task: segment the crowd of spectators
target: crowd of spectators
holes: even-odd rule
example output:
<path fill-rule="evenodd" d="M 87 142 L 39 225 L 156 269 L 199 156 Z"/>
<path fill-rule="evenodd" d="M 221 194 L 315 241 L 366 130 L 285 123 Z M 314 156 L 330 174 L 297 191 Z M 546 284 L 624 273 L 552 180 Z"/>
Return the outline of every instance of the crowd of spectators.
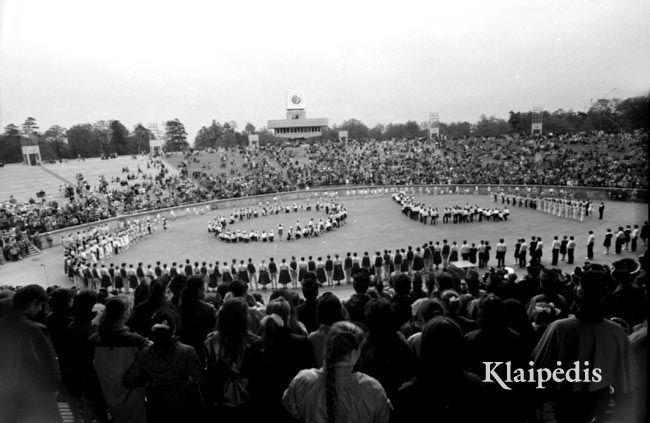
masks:
<path fill-rule="evenodd" d="M 247 284 L 236 278 L 210 290 L 201 272 L 167 274 L 141 281 L 131 297 L 106 289 L 95 292 L 28 286 L 0 291 L 0 420 L 56 421 L 56 395 L 70 403 L 75 414 L 91 420 L 120 422 L 200 421 L 413 422 L 425 415 L 442 422 L 545 422 L 551 412 L 559 423 L 600 421 L 607 414 L 612 421 L 645 422 L 647 327 L 646 309 L 648 252 L 639 261 L 625 257 L 609 267 L 590 263 L 569 273 L 532 264 L 523 278 L 495 268 L 483 273 L 450 268 L 425 275 L 408 271 L 384 280 L 361 268 L 353 274 L 353 296 L 343 301 L 330 292 L 320 293 L 316 275 L 308 271 L 301 280 L 303 295 L 283 289 L 274 290 L 266 303 L 260 293 L 248 293 Z M 511 382 L 506 373 L 518 368 L 530 374 L 546 369 L 568 371 L 577 364 L 591 371 L 601 369 L 601 379 L 552 381 L 530 380 Z M 511 363 L 490 368 L 485 363 Z"/>
<path fill-rule="evenodd" d="M 186 166 L 199 171 L 201 182 L 212 190 L 218 190 L 218 198 L 276 192 L 325 185 L 458 184 L 517 184 L 632 188 L 647 189 L 647 132 L 638 132 L 633 134 L 582 134 L 569 136 L 543 137 L 468 138 L 432 142 L 426 139 L 379 141 L 349 141 L 345 146 L 338 142 L 315 142 L 305 148 L 285 145 L 263 145 L 260 150 L 230 149 L 221 154 L 196 152 L 187 156 Z M 234 156 L 242 157 L 238 161 L 232 160 Z M 227 163 L 229 171 L 223 170 Z"/>

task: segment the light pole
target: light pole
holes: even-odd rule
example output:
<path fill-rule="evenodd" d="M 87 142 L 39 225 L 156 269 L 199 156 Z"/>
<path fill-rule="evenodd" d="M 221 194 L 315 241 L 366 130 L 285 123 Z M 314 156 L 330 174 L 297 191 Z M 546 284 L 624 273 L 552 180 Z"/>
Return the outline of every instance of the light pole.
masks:
<path fill-rule="evenodd" d="M 45 277 L 46 284 L 46 288 L 49 287 L 49 280 L 47 275 L 46 266 L 46 265 L 41 263 L 40 265 L 43 269 Z"/>

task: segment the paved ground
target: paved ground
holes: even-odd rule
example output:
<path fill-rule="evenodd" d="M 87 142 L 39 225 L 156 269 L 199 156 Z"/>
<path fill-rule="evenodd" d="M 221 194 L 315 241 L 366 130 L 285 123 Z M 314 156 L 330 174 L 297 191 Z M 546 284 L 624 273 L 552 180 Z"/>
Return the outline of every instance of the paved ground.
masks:
<path fill-rule="evenodd" d="M 228 244 L 220 241 L 207 232 L 208 221 L 218 214 L 229 214 L 230 210 L 216 210 L 206 215 L 170 221 L 168 231 L 161 230 L 113 259 L 115 263 L 153 263 L 157 260 L 170 263 L 188 258 L 194 261 L 227 261 L 252 258 L 256 262 L 273 256 L 278 263 L 283 257 L 290 261 L 292 255 L 298 257 L 311 255 L 315 257 L 357 251 L 360 255 L 367 250 L 372 256 L 375 251 L 421 245 L 425 242 L 447 240 L 478 242 L 483 238 L 495 246 L 499 238 L 504 237 L 510 250 L 507 255 L 507 265 L 513 266 L 512 249 L 518 237 L 542 236 L 545 246 L 543 263 L 550 264 L 550 241 L 554 235 L 573 235 L 577 237 L 576 264 L 583 264 L 586 253 L 587 231 L 594 230 L 597 244 L 595 262 L 611 263 L 620 256 L 602 254 L 602 239 L 606 229 L 628 224 L 643 224 L 649 210 L 646 204 L 615 202 L 606 203 L 605 219 L 601 221 L 591 218 L 578 222 L 559 218 L 528 209 L 512 208 L 509 222 L 484 222 L 480 223 L 424 225 L 411 220 L 401 214 L 399 206 L 389 198 L 356 198 L 342 199 L 348 209 L 349 217 L 346 225 L 321 237 L 290 242 Z M 25 284 L 30 283 L 70 285 L 63 272 L 62 249 L 57 247 L 44 250 L 41 254 L 16 263 L 8 263 L 0 267 L 0 284 Z M 293 226 L 298 218 L 305 224 L 311 216 L 316 220 L 325 215 L 312 211 L 270 216 L 237 223 L 235 228 L 276 230 L 279 222 L 286 228 Z M 488 196 L 445 196 L 421 196 L 423 202 L 441 207 L 455 204 L 476 203 L 489 208 L 494 205 Z M 347 297 L 351 291 L 348 286 L 336 289 L 338 296 Z M 559 267 L 568 272 L 573 267 L 562 263 Z M 635 255 L 641 254 L 646 250 L 642 247 Z M 628 251 L 620 257 L 633 256 Z M 496 264 L 493 253 L 491 264 Z"/>

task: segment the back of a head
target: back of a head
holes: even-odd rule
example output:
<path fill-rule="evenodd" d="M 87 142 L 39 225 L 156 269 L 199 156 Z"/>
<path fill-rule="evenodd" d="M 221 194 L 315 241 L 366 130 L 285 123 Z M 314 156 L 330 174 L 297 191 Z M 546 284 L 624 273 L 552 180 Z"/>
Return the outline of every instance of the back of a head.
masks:
<path fill-rule="evenodd" d="M 88 290 L 84 290 L 77 294 L 73 299 L 72 314 L 75 320 L 79 322 L 85 322 L 89 321 L 93 319 L 95 314 L 93 311 L 93 307 L 97 302 L 97 295 L 92 291 Z"/>
<path fill-rule="evenodd" d="M 151 336 L 156 348 L 164 349 L 169 347 L 174 342 L 175 326 L 174 319 L 170 312 L 163 309 L 154 314 L 151 320 L 152 325 L 151 330 Z"/>
<path fill-rule="evenodd" d="M 345 312 L 340 299 L 333 294 L 326 291 L 318 300 L 316 312 L 316 319 L 318 324 L 321 325 L 331 326 L 335 323 L 345 319 Z"/>
<path fill-rule="evenodd" d="M 232 292 L 233 296 L 238 297 L 243 297 L 246 295 L 247 291 L 247 287 L 245 283 L 239 280 L 235 280 L 231 282 L 230 281 L 229 288 L 230 292 Z"/>
<path fill-rule="evenodd" d="M 480 279 L 479 273 L 473 269 L 468 269 L 466 275 L 465 280 L 468 287 L 468 291 L 473 295 L 477 295 L 479 291 Z"/>
<path fill-rule="evenodd" d="M 585 270 L 581 278 L 575 294 L 575 300 L 578 311 L 576 315 L 579 319 L 589 322 L 596 322 L 601 321 L 604 313 L 603 304 L 607 287 L 611 280 L 611 276 L 607 268 L 603 266 L 592 264 L 589 269 Z"/>
<path fill-rule="evenodd" d="M 443 271 L 436 275 L 435 274 L 436 285 L 438 292 L 442 292 L 449 289 L 455 289 L 454 283 L 454 279 L 451 274 Z"/>
<path fill-rule="evenodd" d="M 395 293 L 399 296 L 407 296 L 410 294 L 412 285 L 411 280 L 408 275 L 404 274 L 400 274 L 394 282 L 394 287 Z"/>
<path fill-rule="evenodd" d="M 370 277 L 369 272 L 365 269 L 359 269 L 353 276 L 353 287 L 356 293 L 361 294 L 365 294 L 370 286 Z"/>
<path fill-rule="evenodd" d="M 509 298 L 504 300 L 504 305 L 506 320 L 509 327 L 517 332 L 521 335 L 525 335 L 524 330 L 530 331 L 532 327 L 524 306 L 518 299 Z"/>
<path fill-rule="evenodd" d="M 124 325 L 128 319 L 129 313 L 129 304 L 127 299 L 122 296 L 115 296 L 107 299 L 105 303 L 105 308 L 99 323 L 99 327 L 98 329 L 100 334 L 106 334 L 115 329 L 117 329 Z"/>
<path fill-rule="evenodd" d="M 288 323 L 291 311 L 291 305 L 286 299 L 281 297 L 273 300 L 268 303 L 266 307 L 266 314 L 270 316 L 274 314 L 280 317 L 284 325 L 287 325 Z"/>
<path fill-rule="evenodd" d="M 395 321 L 396 319 L 392 304 L 389 300 L 382 298 L 378 299 L 374 299 L 368 302 L 365 307 L 365 316 L 369 334 L 374 337 L 395 334 Z"/>
<path fill-rule="evenodd" d="M 506 327 L 506 322 L 505 307 L 502 300 L 494 294 L 488 294 L 480 300 L 479 307 L 479 312 L 481 327 L 484 329 L 502 329 Z"/>
<path fill-rule="evenodd" d="M 412 285 L 413 290 L 421 290 L 423 285 L 423 277 L 421 273 L 419 272 L 415 272 L 413 276 Z"/>
<path fill-rule="evenodd" d="M 333 423 L 337 421 L 338 397 L 336 386 L 336 365 L 350 359 L 350 355 L 355 351 L 359 350 L 361 344 L 363 340 L 363 331 L 357 326 L 348 322 L 338 322 L 331 327 L 325 339 L 324 354 L 324 362 L 326 389 L 326 406 L 328 423 Z M 355 362 L 350 362 L 349 364 L 353 366 Z"/>
<path fill-rule="evenodd" d="M 163 282 L 159 280 L 154 280 L 150 285 L 150 290 L 149 301 L 157 304 L 161 304 L 164 302 L 165 286 Z"/>
<path fill-rule="evenodd" d="M 34 301 L 39 302 L 46 302 L 48 298 L 47 292 L 41 286 L 34 284 L 30 285 L 27 285 L 18 289 L 13 296 L 12 301 L 14 309 L 20 312 L 25 311 Z"/>
<path fill-rule="evenodd" d="M 430 379 L 441 373 L 451 373 L 462 371 L 464 355 L 464 340 L 462 332 L 459 326 L 452 319 L 445 317 L 435 317 L 426 324 L 422 332 L 421 339 L 420 367 L 422 371 L 421 374 L 423 378 Z"/>
<path fill-rule="evenodd" d="M 343 359 L 352 352 L 359 349 L 363 339 L 363 331 L 357 326 L 349 322 L 341 321 L 332 325 L 325 339 L 325 361 L 327 365 L 334 365 Z"/>
<path fill-rule="evenodd" d="M 551 294 L 557 292 L 558 286 L 558 276 L 557 272 L 551 269 L 543 269 L 540 273 L 540 283 L 542 290 L 545 294 Z"/>
<path fill-rule="evenodd" d="M 240 298 L 233 298 L 225 301 L 222 305 L 218 312 L 217 321 L 217 329 L 220 334 L 225 337 L 230 336 L 228 335 L 242 336 L 247 332 L 248 326 L 248 307 L 244 300 Z"/>
<path fill-rule="evenodd" d="M 306 300 L 311 301 L 315 300 L 318 296 L 319 291 L 319 287 L 316 276 L 313 272 L 308 272 L 303 279 L 301 283 L 303 296 Z"/>
<path fill-rule="evenodd" d="M 192 276 L 187 280 L 186 285 L 181 294 L 181 312 L 184 313 L 192 310 L 198 301 L 203 298 L 204 290 L 204 282 L 202 278 L 198 276 Z"/>
<path fill-rule="evenodd" d="M 56 314 L 64 314 L 70 311 L 71 302 L 73 298 L 73 293 L 70 289 L 58 288 L 53 291 L 50 295 L 49 302 L 51 311 Z"/>
<path fill-rule="evenodd" d="M 443 291 L 440 296 L 440 300 L 442 304 L 445 311 L 445 316 L 457 316 L 460 306 L 460 297 L 458 293 L 452 289 Z"/>

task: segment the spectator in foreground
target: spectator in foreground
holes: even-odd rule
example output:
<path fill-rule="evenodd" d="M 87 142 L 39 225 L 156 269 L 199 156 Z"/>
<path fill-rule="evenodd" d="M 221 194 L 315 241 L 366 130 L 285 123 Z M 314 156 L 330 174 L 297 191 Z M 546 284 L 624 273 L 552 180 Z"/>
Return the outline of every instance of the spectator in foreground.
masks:
<path fill-rule="evenodd" d="M 414 310 L 414 315 L 413 326 L 414 333 L 407 338 L 407 344 L 411 351 L 411 356 L 417 359 L 419 357 L 421 350 L 421 344 L 422 330 L 430 320 L 438 316 L 444 316 L 444 310 L 439 301 L 427 298 L 427 299 L 418 300 L 413 304 Z"/>
<path fill-rule="evenodd" d="M 283 407 L 281 401 L 284 390 L 300 370 L 315 367 L 310 343 L 305 336 L 292 333 L 289 320 L 291 311 L 289 303 L 283 298 L 271 300 L 266 307 L 266 314 L 261 323 L 261 332 L 263 348 L 263 360 L 262 364 L 256 372 L 255 379 L 259 381 L 256 385 L 257 398 L 260 410 L 264 410 L 264 418 L 270 421 L 287 421 L 289 417 Z"/>
<path fill-rule="evenodd" d="M 53 347 L 42 325 L 31 320 L 43 307 L 48 301 L 47 294 L 43 288 L 37 285 L 27 285 L 17 290 L 13 297 L 11 309 L 7 310 L 0 322 L 0 422 L 26 422 L 47 423 L 60 421 L 56 400 L 59 378 L 59 372 Z"/>
<path fill-rule="evenodd" d="M 421 352 L 418 362 L 418 372 L 416 377 L 402 386 L 397 394 L 394 421 L 399 423 L 421 421 L 421 416 L 431 416 L 432 421 L 440 422 L 467 423 L 480 421 L 483 415 L 484 387 L 479 376 L 464 370 L 463 360 L 466 346 L 460 327 L 452 320 L 446 317 L 438 316 L 429 321 L 421 334 Z"/>
<path fill-rule="evenodd" d="M 179 333 L 181 342 L 194 348 L 202 362 L 203 360 L 203 344 L 208 334 L 213 331 L 216 323 L 216 312 L 213 306 L 204 301 L 205 297 L 204 282 L 200 276 L 192 276 L 187 280 L 187 284 L 181 294 L 181 299 L 178 307 L 180 327 Z"/>
<path fill-rule="evenodd" d="M 410 350 L 402 333 L 397 330 L 396 323 L 396 315 L 390 302 L 384 299 L 370 301 L 366 306 L 366 317 L 368 324 L 368 333 L 361 346 L 361 353 L 355 369 L 378 380 L 386 392 L 389 399 L 394 401 L 398 388 L 412 376 L 412 369 L 410 363 Z"/>
<path fill-rule="evenodd" d="M 614 388 L 615 394 L 619 399 L 630 393 L 634 389 L 632 354 L 629 340 L 621 327 L 603 317 L 603 303 L 610 278 L 607 268 L 594 264 L 582 276 L 576 291 L 576 315 L 555 321 L 548 326 L 533 353 L 536 368 L 557 368 L 557 361 L 562 361 L 563 368 L 568 369 L 576 361 L 590 369 L 599 368 L 602 372 L 600 381 L 580 382 L 548 383 L 548 389 L 555 392 L 554 398 L 556 415 L 559 423 L 569 422 L 578 423 L 589 422 L 602 416 L 610 400 L 610 387 Z"/>
<path fill-rule="evenodd" d="M 173 309 L 173 305 L 168 301 L 165 295 L 166 288 L 160 280 L 156 280 L 150 283 L 150 297 L 134 307 L 134 312 L 130 324 L 130 328 L 144 337 L 149 338 L 151 334 L 151 328 L 152 324 L 151 320 L 155 313 L 162 309 L 171 310 Z"/>
<path fill-rule="evenodd" d="M 200 418 L 201 408 L 199 389 L 203 383 L 203 377 L 202 370 L 198 356 L 192 347 L 179 342 L 175 336 L 175 327 L 174 318 L 171 312 L 167 310 L 161 310 L 155 314 L 151 320 L 152 326 L 150 332 L 153 343 L 140 352 L 134 364 L 125 375 L 124 384 L 131 389 L 135 389 L 141 386 L 146 386 L 146 405 L 147 421 L 151 422 L 178 421 L 195 421 Z"/>
<path fill-rule="evenodd" d="M 354 372 L 353 368 L 359 357 L 363 334 L 360 328 L 348 322 L 338 322 L 331 327 L 325 343 L 325 357 L 322 369 L 303 370 L 291 381 L 282 398 L 283 405 L 292 417 L 302 422 L 319 423 L 351 422 L 360 423 L 384 423 L 389 421 L 391 406 L 384 390 L 378 381 L 360 372 Z"/>
<path fill-rule="evenodd" d="M 488 294 L 479 301 L 479 318 L 480 328 L 466 334 L 465 338 L 468 345 L 468 368 L 476 374 L 483 376 L 486 372 L 485 362 L 511 362 L 512 368 L 526 368 L 527 356 L 519 334 L 508 327 L 505 305 L 500 298 L 492 294 Z M 509 422 L 520 421 L 522 413 L 521 390 L 525 386 L 521 384 L 514 386 L 512 390 L 505 390 L 496 383 L 490 383 L 485 385 L 486 391 L 486 406 L 484 410 L 485 418 L 490 421 Z M 507 377 L 504 368 L 499 368 L 494 371 L 503 379 Z"/>
<path fill-rule="evenodd" d="M 363 329 L 366 329 L 365 307 L 371 298 L 368 294 L 368 290 L 370 285 L 370 275 L 366 269 L 359 269 L 353 276 L 353 288 L 355 292 L 344 304 L 350 319 L 350 321 L 356 324 Z"/>
<path fill-rule="evenodd" d="M 146 423 L 145 401 L 144 403 L 145 393 L 144 388 L 131 389 L 123 384 L 124 376 L 135 361 L 140 350 L 147 346 L 149 342 L 138 334 L 130 332 L 125 325 L 128 320 L 130 312 L 130 306 L 126 298 L 118 296 L 107 299 L 105 309 L 99 323 L 98 332 L 92 335 L 89 340 L 93 350 L 93 362 L 103 395 L 114 422 L 119 423 Z"/>
<path fill-rule="evenodd" d="M 301 282 L 302 292 L 305 299 L 305 302 L 301 304 L 297 307 L 297 314 L 298 320 L 304 324 L 308 333 L 318 330 L 318 324 L 316 318 L 316 311 L 318 302 L 319 286 L 314 273 L 308 273 Z"/>
<path fill-rule="evenodd" d="M 322 295 L 318 301 L 317 310 L 317 322 L 319 326 L 318 330 L 309 334 L 308 338 L 311 344 L 314 360 L 317 365 L 322 365 L 324 357 L 325 345 L 325 340 L 331 326 L 337 322 L 345 320 L 347 316 L 345 309 L 342 305 L 338 297 L 328 291 Z"/>
<path fill-rule="evenodd" d="M 261 345 L 260 338 L 248 330 L 248 305 L 241 298 L 233 298 L 225 301 L 218 313 L 217 324 L 217 330 L 208 336 L 205 342 L 206 380 L 206 402 L 210 413 L 219 416 L 219 422 L 240 422 L 253 421 L 256 416 L 255 404 L 251 400 L 251 393 L 249 389 L 249 381 L 255 377 L 255 370 L 261 360 Z"/>
<path fill-rule="evenodd" d="M 67 289 L 57 288 L 50 295 L 49 302 L 51 311 L 46 320 L 47 331 L 49 335 L 58 358 L 60 367 L 65 367 L 69 363 L 61 362 L 61 358 L 65 356 L 64 349 L 64 334 L 66 329 L 73 319 L 71 314 L 73 299 L 73 292 Z"/>
<path fill-rule="evenodd" d="M 64 354 L 59 359 L 63 381 L 69 394 L 73 412 L 77 409 L 83 409 L 85 416 L 88 420 L 97 419 L 101 421 L 107 420 L 106 413 L 106 407 L 92 362 L 92 358 L 87 354 L 88 346 L 88 340 L 90 336 L 97 332 L 97 327 L 92 321 L 97 316 L 93 309 L 98 300 L 96 292 L 85 290 L 76 295 L 73 300 L 72 311 L 73 321 L 69 324 L 64 333 Z"/>

